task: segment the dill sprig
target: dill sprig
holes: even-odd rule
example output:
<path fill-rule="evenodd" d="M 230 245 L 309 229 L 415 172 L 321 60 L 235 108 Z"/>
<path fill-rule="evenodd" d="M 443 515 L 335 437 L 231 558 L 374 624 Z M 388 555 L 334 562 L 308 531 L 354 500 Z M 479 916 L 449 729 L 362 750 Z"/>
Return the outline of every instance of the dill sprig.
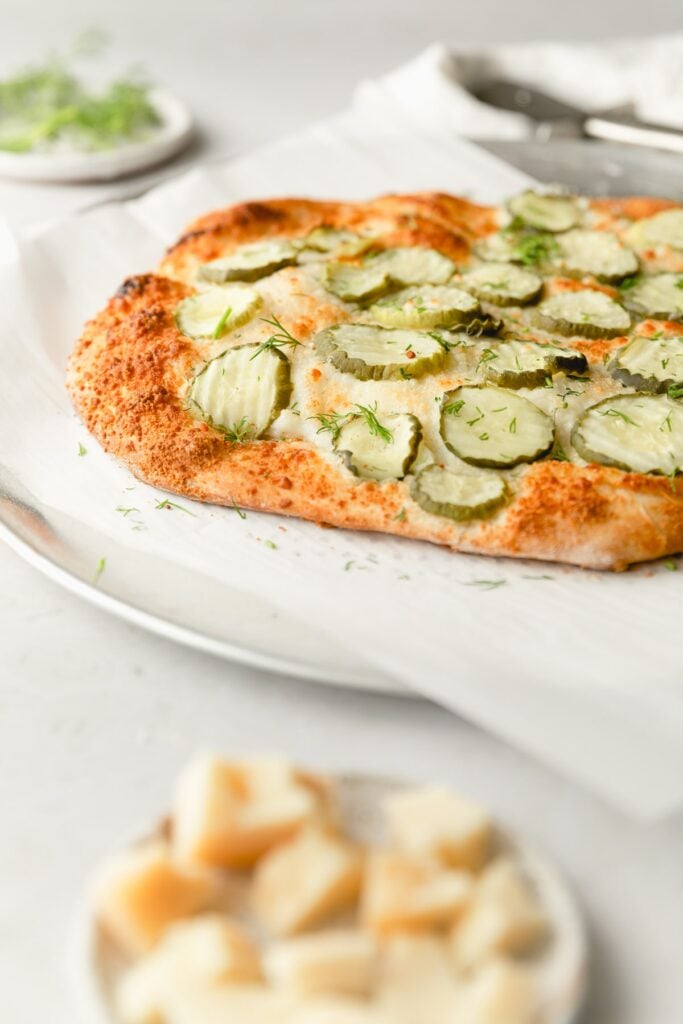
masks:
<path fill-rule="evenodd" d="M 350 414 L 346 413 L 327 412 L 308 417 L 306 418 L 318 421 L 320 426 L 316 433 L 329 433 L 333 443 L 337 441 L 342 426 L 348 421 Z"/>
<path fill-rule="evenodd" d="M 183 506 L 168 499 L 161 499 L 154 505 L 155 509 L 175 509 L 193 517 L 197 515 Z"/>
<path fill-rule="evenodd" d="M 355 406 L 359 414 L 363 416 L 371 434 L 380 438 L 387 444 L 393 443 L 393 433 L 380 422 L 377 416 L 377 403 L 375 402 L 373 406 L 365 406 L 357 404 Z"/>
<path fill-rule="evenodd" d="M 279 349 L 286 346 L 300 346 L 301 342 L 295 338 L 282 324 L 277 317 L 273 316 L 272 318 L 259 318 L 265 323 L 275 328 L 275 333 L 270 336 L 267 340 L 260 344 L 254 354 L 250 357 L 250 361 L 254 359 L 264 351 Z"/>
<path fill-rule="evenodd" d="M 223 333 L 226 325 L 232 313 L 232 307 L 228 306 L 217 323 L 212 335 L 212 339 L 219 339 Z"/>
<path fill-rule="evenodd" d="M 234 444 L 244 443 L 253 439 L 253 427 L 245 415 L 240 420 L 234 423 L 229 427 L 221 427 L 221 432 L 228 441 Z"/>

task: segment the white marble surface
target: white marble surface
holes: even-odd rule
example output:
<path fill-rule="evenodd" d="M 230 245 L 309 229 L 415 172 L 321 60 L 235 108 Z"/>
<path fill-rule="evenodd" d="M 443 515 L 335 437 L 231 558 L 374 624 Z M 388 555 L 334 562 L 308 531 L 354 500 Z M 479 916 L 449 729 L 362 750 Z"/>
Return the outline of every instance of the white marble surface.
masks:
<path fill-rule="evenodd" d="M 683 817 L 646 830 L 631 823 L 528 758 L 430 705 L 341 692 L 242 669 L 178 647 L 111 619 L 66 594 L 0 546 L 0 1018 L 18 1024 L 75 1024 L 66 968 L 68 927 L 84 874 L 96 858 L 165 806 L 173 775 L 191 751 L 207 743 L 228 750 L 278 747 L 314 765 L 397 773 L 416 778 L 444 777 L 486 801 L 514 827 L 525 829 L 559 860 L 576 886 L 589 921 L 593 943 L 594 981 L 586 1021 L 590 1024 L 675 1024 L 683 1019 L 679 927 L 683 914 Z M 140 61 L 200 111 L 207 156 L 224 154 L 282 134 L 343 106 L 356 79 L 389 68 L 437 37 L 476 41 L 550 36 L 589 38 L 612 30 L 616 13 L 620 33 L 658 31 L 681 26 L 679 0 L 664 0 L 647 6 L 587 2 L 541 8 L 532 0 L 509 5 L 491 0 L 469 7 L 432 0 L 346 0 L 342 3 L 307 0 L 196 1 L 191 5 L 120 0 L 114 8 L 96 8 L 87 0 L 62 0 L 51 5 L 3 0 L 0 16 L 0 67 L 26 59 L 42 47 L 58 46 L 94 20 L 111 29 L 117 53 Z M 68 189 L 38 190 L 2 183 L 0 202 L 4 214 L 23 222 L 58 214 L 83 202 L 82 194 Z M 101 197 L 95 188 L 85 201 Z"/>

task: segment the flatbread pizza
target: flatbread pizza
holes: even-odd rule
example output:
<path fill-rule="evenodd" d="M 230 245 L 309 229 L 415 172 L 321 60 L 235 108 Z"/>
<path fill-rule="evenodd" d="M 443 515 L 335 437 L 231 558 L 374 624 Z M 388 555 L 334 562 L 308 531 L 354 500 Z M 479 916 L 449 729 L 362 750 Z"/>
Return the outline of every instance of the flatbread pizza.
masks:
<path fill-rule="evenodd" d="M 483 207 L 447 194 L 392 195 L 361 203 L 284 199 L 240 204 L 199 218 L 167 253 L 156 272 L 128 278 L 101 313 L 88 323 L 71 356 L 67 382 L 76 410 L 100 444 L 149 484 L 206 502 L 264 510 L 346 528 L 385 532 L 479 554 L 545 559 L 605 570 L 683 551 L 683 208 L 658 198 L 596 199 L 526 192 L 500 208 Z"/>

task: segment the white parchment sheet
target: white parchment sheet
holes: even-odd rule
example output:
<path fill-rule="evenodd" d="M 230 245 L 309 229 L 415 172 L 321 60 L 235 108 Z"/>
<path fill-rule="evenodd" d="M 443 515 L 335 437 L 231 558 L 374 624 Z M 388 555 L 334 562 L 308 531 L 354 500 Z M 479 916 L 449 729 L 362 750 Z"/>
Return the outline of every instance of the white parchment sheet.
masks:
<path fill-rule="evenodd" d="M 178 499 L 182 509 L 158 509 L 161 493 L 138 482 L 99 449 L 72 413 L 63 384 L 66 357 L 86 318 L 96 312 L 125 276 L 150 269 L 191 217 L 241 198 L 288 194 L 357 198 L 391 190 L 438 188 L 493 202 L 524 186 L 528 179 L 471 144 L 445 134 L 427 133 L 371 104 L 231 164 L 196 170 L 134 201 L 95 209 L 6 244 L 1 274 L 0 333 L 0 461 L 42 501 L 132 547 L 182 564 L 195 572 L 221 579 L 300 616 L 414 689 L 519 745 L 634 814 L 654 818 L 675 810 L 683 801 L 683 680 L 679 622 L 683 575 L 657 566 L 618 576 L 545 565 L 457 555 L 419 543 L 337 531 L 249 511 L 245 520 L 235 512 Z"/>

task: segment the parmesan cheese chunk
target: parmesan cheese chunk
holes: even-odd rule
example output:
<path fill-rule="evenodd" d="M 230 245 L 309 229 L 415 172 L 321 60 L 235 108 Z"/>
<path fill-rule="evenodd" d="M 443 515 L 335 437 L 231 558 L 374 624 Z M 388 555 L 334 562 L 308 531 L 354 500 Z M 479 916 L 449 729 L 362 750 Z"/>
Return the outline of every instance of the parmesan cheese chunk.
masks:
<path fill-rule="evenodd" d="M 384 804 L 384 811 L 391 839 L 401 849 L 409 853 L 434 857 L 453 867 L 477 870 L 487 858 L 491 844 L 492 824 L 490 817 L 482 808 L 444 787 L 434 785 L 404 790 L 387 798 Z"/>
<path fill-rule="evenodd" d="M 301 996 L 327 992 L 364 997 L 369 995 L 374 980 L 377 951 L 375 943 L 370 936 L 358 930 L 351 929 L 320 931 L 311 935 L 303 935 L 276 943 L 267 952 L 264 959 L 264 969 L 268 981 L 278 987 L 283 987 Z"/>
<path fill-rule="evenodd" d="M 537 1011 L 535 985 L 529 972 L 520 966 L 501 958 L 488 964 L 465 985 L 457 1002 L 453 1020 L 465 1024 L 537 1024 Z"/>
<path fill-rule="evenodd" d="M 448 924 L 456 919 L 466 906 L 473 888 L 473 881 L 468 873 L 444 867 L 436 862 L 399 853 L 377 850 L 369 858 L 362 900 L 364 922 L 376 934 L 386 934 L 398 931 L 431 927 Z"/>
<path fill-rule="evenodd" d="M 337 912 L 351 907 L 357 899 L 361 880 L 362 858 L 359 850 L 348 841 L 319 829 L 310 829 L 268 854 L 257 866 L 253 887 L 253 907 L 258 917 L 268 930 L 277 935 L 288 935 L 319 924 Z"/>
<path fill-rule="evenodd" d="M 376 999 L 381 1010 L 386 1013 L 394 1024 L 461 1024 L 461 1018 L 454 1013 L 460 982 L 451 966 L 447 946 L 443 938 L 433 935 L 402 935 L 388 939 L 382 948 Z M 462 1018 L 462 1024 L 469 1024 L 468 1018 Z"/>

